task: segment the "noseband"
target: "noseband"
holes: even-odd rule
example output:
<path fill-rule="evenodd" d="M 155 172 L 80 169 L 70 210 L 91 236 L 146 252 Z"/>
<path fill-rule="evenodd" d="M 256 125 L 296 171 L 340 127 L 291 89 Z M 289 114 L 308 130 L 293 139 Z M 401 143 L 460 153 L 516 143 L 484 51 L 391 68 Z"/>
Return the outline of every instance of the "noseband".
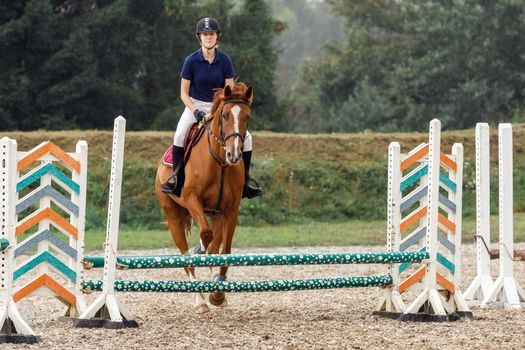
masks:
<path fill-rule="evenodd" d="M 219 117 L 220 138 L 211 130 L 210 123 L 205 124 L 208 134 L 208 141 L 209 151 L 215 161 L 223 167 L 227 167 L 229 164 L 224 161 L 217 155 L 213 151 L 211 147 L 210 134 L 216 142 L 225 150 L 227 140 L 234 137 L 239 137 L 243 143 L 246 135 L 247 134 L 241 134 L 237 132 L 234 132 L 225 136 L 223 130 L 222 123 L 222 119 L 223 118 Z M 221 109 L 221 116 L 225 105 L 228 104 L 243 104 L 249 107 L 251 107 L 249 103 L 244 100 L 240 99 L 234 99 L 225 101 Z"/>

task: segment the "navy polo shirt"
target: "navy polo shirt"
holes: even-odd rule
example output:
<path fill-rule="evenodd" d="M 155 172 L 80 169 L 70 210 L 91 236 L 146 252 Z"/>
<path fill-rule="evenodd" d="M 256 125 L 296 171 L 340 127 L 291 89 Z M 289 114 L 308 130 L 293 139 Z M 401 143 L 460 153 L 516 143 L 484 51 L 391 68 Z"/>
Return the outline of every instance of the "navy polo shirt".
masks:
<path fill-rule="evenodd" d="M 191 54 L 185 59 L 181 74 L 181 77 L 191 81 L 189 92 L 189 96 L 197 100 L 205 102 L 212 102 L 214 94 L 214 89 L 219 88 L 224 88 L 225 79 L 233 78 L 234 74 L 232 61 L 228 55 L 216 49 L 215 57 L 211 64 L 203 57 L 202 49 L 199 49 Z"/>

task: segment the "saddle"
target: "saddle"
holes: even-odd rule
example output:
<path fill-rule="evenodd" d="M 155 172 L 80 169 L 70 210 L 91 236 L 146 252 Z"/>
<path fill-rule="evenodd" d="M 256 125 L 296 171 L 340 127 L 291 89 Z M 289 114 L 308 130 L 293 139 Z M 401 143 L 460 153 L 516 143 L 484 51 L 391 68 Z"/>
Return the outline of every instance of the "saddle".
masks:
<path fill-rule="evenodd" d="M 190 128 L 188 135 L 185 142 L 184 148 L 184 152 L 183 163 L 185 164 L 188 160 L 193 146 L 197 143 L 204 132 L 205 128 L 203 127 L 199 127 L 199 123 L 194 123 Z M 162 158 L 163 165 L 170 167 L 174 167 L 173 161 L 172 150 L 172 146 L 169 146 L 165 152 Z"/>

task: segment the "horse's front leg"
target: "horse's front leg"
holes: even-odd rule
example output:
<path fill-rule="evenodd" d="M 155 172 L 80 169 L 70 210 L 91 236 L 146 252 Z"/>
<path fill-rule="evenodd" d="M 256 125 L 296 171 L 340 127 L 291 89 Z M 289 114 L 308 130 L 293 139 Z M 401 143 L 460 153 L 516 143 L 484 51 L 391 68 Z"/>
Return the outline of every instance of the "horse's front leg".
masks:
<path fill-rule="evenodd" d="M 186 207 L 190 214 L 197 224 L 200 232 L 201 246 L 202 250 L 208 251 L 208 247 L 213 237 L 213 232 L 206 218 L 202 204 L 195 194 L 190 194 L 185 198 Z M 186 193 L 183 194 L 186 195 Z"/>
<path fill-rule="evenodd" d="M 231 252 L 232 241 L 236 226 L 239 212 L 238 207 L 236 210 L 232 210 L 230 216 L 224 218 L 223 228 L 221 234 L 221 240 L 220 238 L 222 249 L 220 250 L 220 254 L 230 254 Z M 212 305 L 217 306 L 223 307 L 228 306 L 227 299 L 226 301 L 225 293 L 221 292 L 218 292 L 209 294 L 209 300 Z M 213 280 L 216 281 L 227 281 L 227 273 L 228 267 L 219 267 L 219 275 L 214 275 Z M 215 236 L 212 243 L 212 247 L 215 240 Z M 220 236 L 217 232 L 216 236 Z"/>
<path fill-rule="evenodd" d="M 192 217 L 195 221 L 199 227 L 201 240 L 203 247 L 201 247 L 205 250 L 207 249 L 213 235 L 213 232 L 210 227 L 206 219 L 202 205 L 196 196 L 191 194 L 186 197 L 186 207 Z M 203 313 L 209 311 L 209 309 L 205 301 L 202 293 L 196 293 L 195 305 L 194 308 L 197 313 Z M 195 268 L 187 268 L 186 271 L 190 277 L 191 282 L 197 280 L 194 273 Z"/>
<path fill-rule="evenodd" d="M 208 252 L 211 254 L 218 254 L 222 241 L 222 233 L 224 229 L 224 214 L 219 216 L 213 216 L 211 220 L 214 234 L 211 244 L 209 245 Z M 228 305 L 224 297 L 224 293 L 210 293 L 209 300 L 212 305 L 224 307 Z M 220 267 L 210 267 L 212 281 L 226 281 L 226 275 L 220 273 Z M 212 295 L 218 296 L 218 300 Z"/>
<path fill-rule="evenodd" d="M 197 313 L 205 313 L 210 311 L 210 310 L 205 300 L 204 295 L 200 292 L 196 292 L 195 295 L 194 311 Z M 190 281 L 197 281 L 197 279 L 195 276 L 195 268 L 191 267 L 193 268 L 184 268 L 190 279 Z"/>

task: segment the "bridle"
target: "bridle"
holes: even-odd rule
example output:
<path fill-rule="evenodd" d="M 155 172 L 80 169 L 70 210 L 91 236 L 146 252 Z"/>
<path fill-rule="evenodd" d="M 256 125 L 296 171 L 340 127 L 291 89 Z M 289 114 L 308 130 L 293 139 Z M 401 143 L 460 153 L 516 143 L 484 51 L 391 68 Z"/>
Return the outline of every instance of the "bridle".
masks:
<path fill-rule="evenodd" d="M 231 138 L 238 137 L 241 139 L 241 144 L 243 143 L 246 135 L 236 132 L 226 135 L 224 135 L 222 124 L 222 115 L 224 108 L 225 104 L 243 104 L 251 108 L 250 104 L 244 100 L 240 99 L 233 99 L 225 101 L 222 105 L 218 123 L 219 123 L 220 137 L 219 137 L 211 130 L 210 123 L 213 118 L 213 116 L 208 120 L 206 121 L 204 125 L 206 128 L 208 136 L 208 146 L 209 152 L 212 157 L 221 167 L 221 168 L 218 199 L 215 208 L 211 214 L 216 215 L 221 214 L 219 209 L 223 194 L 224 183 L 225 173 L 225 168 L 229 166 L 230 164 L 220 158 L 212 149 L 211 144 L 210 135 L 223 149 L 226 153 L 226 141 Z"/>
<path fill-rule="evenodd" d="M 212 157 L 221 167 L 226 167 L 230 165 L 227 162 L 221 159 L 213 150 L 211 146 L 210 135 L 226 152 L 226 141 L 231 138 L 238 137 L 241 139 L 241 143 L 243 143 L 247 133 L 242 134 L 238 132 L 234 132 L 224 136 L 222 125 L 222 119 L 223 118 L 219 117 L 219 122 L 220 137 L 217 136 L 211 129 L 209 121 L 210 121 L 214 118 L 209 119 L 205 126 L 207 130 L 208 134 L 208 145 L 209 151 Z M 251 108 L 250 104 L 244 100 L 240 99 L 234 99 L 225 101 L 222 106 L 220 115 L 222 116 L 223 109 L 226 104 L 243 104 Z"/>

